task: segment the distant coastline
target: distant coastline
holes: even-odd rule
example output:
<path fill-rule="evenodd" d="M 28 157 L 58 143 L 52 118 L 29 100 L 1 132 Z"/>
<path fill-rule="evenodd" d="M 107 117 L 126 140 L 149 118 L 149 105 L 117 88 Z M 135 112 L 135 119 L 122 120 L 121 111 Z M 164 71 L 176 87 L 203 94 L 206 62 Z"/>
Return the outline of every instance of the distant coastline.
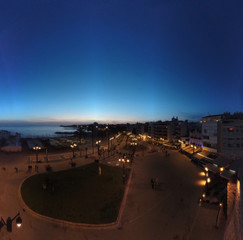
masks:
<path fill-rule="evenodd" d="M 77 125 L 60 125 L 60 127 L 67 128 L 77 128 Z"/>
<path fill-rule="evenodd" d="M 55 134 L 63 134 L 68 135 L 77 133 L 75 132 L 77 131 L 71 132 L 67 132 L 64 131 L 60 132 L 55 132 Z"/>
<path fill-rule="evenodd" d="M 21 136 L 21 138 L 42 138 L 59 137 L 63 135 L 63 136 L 72 135 L 75 133 L 74 128 L 67 129 L 65 129 L 69 127 L 62 127 L 59 125 L 35 125 L 15 126 L 8 126 L 0 125 L 0 130 L 4 130 L 9 132 L 13 135 L 17 134 L 18 132 Z"/>

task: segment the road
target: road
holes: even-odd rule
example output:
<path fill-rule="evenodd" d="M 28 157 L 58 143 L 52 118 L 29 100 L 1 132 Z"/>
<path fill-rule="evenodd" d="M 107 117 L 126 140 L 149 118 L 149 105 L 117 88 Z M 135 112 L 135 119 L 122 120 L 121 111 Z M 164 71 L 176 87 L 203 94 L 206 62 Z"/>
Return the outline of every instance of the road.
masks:
<path fill-rule="evenodd" d="M 0 196 L 0 210 L 1 216 L 5 219 L 10 215 L 12 218 L 19 210 L 23 221 L 23 225 L 19 230 L 13 225 L 13 233 L 8 233 L 4 228 L 0 233 L 0 239 L 13 240 L 17 239 L 32 240 L 47 240 L 51 239 L 60 240 L 69 239 L 76 240 L 91 240 L 102 239 L 109 240 L 138 239 L 142 240 L 177 239 L 190 239 L 195 220 L 197 216 L 198 206 L 198 199 L 202 192 L 202 187 L 198 185 L 202 178 L 199 174 L 199 170 L 183 155 L 175 151 L 170 151 L 170 156 L 166 158 L 164 152 L 158 152 L 150 153 L 147 151 L 144 155 L 140 154 L 134 159 L 132 180 L 129 189 L 128 196 L 120 228 L 104 229 L 86 229 L 55 224 L 43 220 L 31 215 L 27 210 L 23 211 L 17 193 L 18 187 L 21 181 L 26 175 L 26 165 L 22 164 L 26 159 L 15 157 L 9 158 L 9 166 L 5 171 L 1 171 L 0 179 L 1 183 Z M 150 183 L 151 177 L 158 177 L 161 186 L 156 190 L 152 190 Z M 13 171 L 15 164 L 21 164 L 19 174 Z M 68 164 L 66 163 L 56 163 L 55 168 L 64 168 L 63 164 Z M 2 154 L 1 157 L 1 167 L 7 165 L 2 163 Z M 83 159 L 82 161 L 92 161 L 89 159 Z M 45 170 L 40 167 L 40 172 Z"/>

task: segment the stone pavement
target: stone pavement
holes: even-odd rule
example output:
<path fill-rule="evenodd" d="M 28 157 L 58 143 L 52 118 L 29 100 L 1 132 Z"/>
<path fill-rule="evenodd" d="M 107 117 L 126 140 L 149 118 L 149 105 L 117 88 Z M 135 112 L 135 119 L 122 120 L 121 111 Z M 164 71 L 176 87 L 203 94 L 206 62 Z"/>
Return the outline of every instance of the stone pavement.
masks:
<path fill-rule="evenodd" d="M 221 210 L 220 212 L 218 220 L 218 225 L 216 228 L 216 221 L 218 212 L 217 208 L 204 207 L 202 206 L 203 207 L 198 207 L 198 210 L 194 220 L 193 227 L 189 237 L 190 240 L 203 240 L 207 239 L 218 240 L 222 240 L 223 238 L 225 223 L 225 219 Z"/>
<path fill-rule="evenodd" d="M 70 239 L 75 240 L 92 240 L 101 239 L 110 240 L 137 239 L 141 240 L 180 239 L 215 239 L 213 240 L 222 239 L 222 235 L 223 229 L 218 229 L 214 228 L 217 211 L 213 211 L 198 207 L 197 201 L 201 194 L 202 188 L 196 184 L 200 179 L 199 174 L 199 170 L 184 156 L 174 151 L 170 151 L 170 157 L 166 159 L 162 152 L 147 153 L 134 159 L 134 170 L 121 225 L 119 228 L 109 229 L 88 229 L 78 228 L 46 222 L 33 216 L 26 211 L 23 210 L 18 198 L 17 193 L 18 186 L 23 178 L 27 176 L 26 169 L 27 171 L 26 159 L 23 157 L 18 157 L 14 155 L 0 156 L 0 182 L 2 187 L 0 189 L 0 210 L 1 216 L 5 219 L 9 216 L 13 217 L 20 210 L 23 221 L 23 226 L 20 230 L 13 226 L 13 233 L 8 233 L 4 228 L 0 233 L 0 239 L 7 240 L 34 240 L 47 240 L 51 239 L 60 240 Z M 150 183 L 151 176 L 158 176 L 160 183 L 160 187 L 156 191 L 152 191 Z M 69 168 L 68 161 L 53 163 L 54 170 L 58 170 Z M 83 159 L 76 159 L 77 166 L 91 162 L 95 159 Z M 15 173 L 14 167 L 18 165 L 19 169 L 19 173 Z M 39 171 L 45 171 L 44 165 L 39 166 Z M 1 170 L 2 166 L 6 166 L 6 171 Z M 8 165 L 4 164 L 7 159 Z"/>

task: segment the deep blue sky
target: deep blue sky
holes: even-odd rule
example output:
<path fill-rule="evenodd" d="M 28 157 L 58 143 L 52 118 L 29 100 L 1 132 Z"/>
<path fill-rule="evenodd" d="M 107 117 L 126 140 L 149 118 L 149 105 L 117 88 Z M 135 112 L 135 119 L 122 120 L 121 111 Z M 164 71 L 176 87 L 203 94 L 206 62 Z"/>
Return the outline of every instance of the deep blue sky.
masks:
<path fill-rule="evenodd" d="M 0 7 L 0 120 L 54 120 L 139 121 L 169 119 L 173 116 L 189 120 L 200 119 L 202 115 L 239 111 L 243 111 L 243 1 L 185 0 L 63 0 L 42 1 L 2 0 Z"/>

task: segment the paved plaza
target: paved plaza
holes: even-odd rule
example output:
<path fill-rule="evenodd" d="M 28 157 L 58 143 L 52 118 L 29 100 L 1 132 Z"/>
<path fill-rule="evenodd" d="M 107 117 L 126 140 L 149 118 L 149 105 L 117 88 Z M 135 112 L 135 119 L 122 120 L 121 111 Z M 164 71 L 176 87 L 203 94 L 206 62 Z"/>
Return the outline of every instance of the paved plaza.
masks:
<path fill-rule="evenodd" d="M 21 239 L 28 240 L 40 240 L 47 239 L 64 240 L 68 239 L 77 240 L 92 240 L 101 239 L 110 240 L 137 239 L 141 240 L 180 239 L 212 239 L 216 240 L 222 239 L 223 229 L 215 229 L 215 223 L 217 211 L 208 209 L 200 208 L 198 204 L 199 198 L 203 191 L 203 187 L 199 185 L 202 178 L 200 175 L 200 169 L 193 165 L 187 157 L 175 151 L 169 151 L 170 155 L 166 157 L 163 151 L 150 152 L 149 149 L 145 153 L 139 152 L 134 161 L 131 181 L 128 187 L 128 192 L 127 199 L 121 220 L 117 226 L 109 228 L 99 228 L 95 229 L 79 227 L 62 224 L 53 223 L 37 217 L 30 213 L 27 208 L 24 210 L 18 195 L 18 189 L 20 184 L 23 179 L 30 175 L 27 171 L 27 162 L 25 154 L 0 154 L 0 179 L 1 183 L 0 194 L 0 211 L 1 215 L 5 220 L 9 216 L 14 217 L 19 210 L 23 222 L 22 227 L 18 230 L 14 223 L 12 233 L 7 232 L 4 227 L 0 233 L 0 239 L 9 240 Z M 70 168 L 68 161 L 61 161 L 52 164 L 54 171 L 63 169 Z M 94 156 L 87 159 L 83 158 L 79 158 L 75 160 L 78 166 L 84 165 L 94 161 Z M 152 189 L 150 181 L 152 177 L 159 179 L 159 185 Z M 114 156 L 106 160 L 110 165 L 116 165 L 118 156 Z M 39 172 L 45 172 L 45 164 L 39 164 Z M 15 172 L 14 167 L 18 167 L 19 173 Z M 6 170 L 1 169 L 5 166 Z"/>

